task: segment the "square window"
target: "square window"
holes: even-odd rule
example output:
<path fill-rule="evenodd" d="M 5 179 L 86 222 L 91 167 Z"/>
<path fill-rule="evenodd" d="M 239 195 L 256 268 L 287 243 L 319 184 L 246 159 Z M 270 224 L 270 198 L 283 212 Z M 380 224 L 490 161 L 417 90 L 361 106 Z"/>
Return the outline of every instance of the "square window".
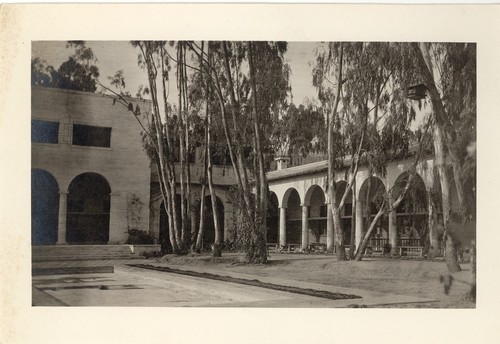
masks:
<path fill-rule="evenodd" d="M 73 124 L 73 139 L 72 141 L 73 145 L 85 146 L 102 147 L 110 147 L 111 128 L 85 125 L 77 124 Z"/>
<path fill-rule="evenodd" d="M 59 123 L 57 122 L 46 121 L 42 120 L 38 120 L 32 119 L 31 124 L 31 143 L 46 143 L 57 144 L 58 142 Z"/>

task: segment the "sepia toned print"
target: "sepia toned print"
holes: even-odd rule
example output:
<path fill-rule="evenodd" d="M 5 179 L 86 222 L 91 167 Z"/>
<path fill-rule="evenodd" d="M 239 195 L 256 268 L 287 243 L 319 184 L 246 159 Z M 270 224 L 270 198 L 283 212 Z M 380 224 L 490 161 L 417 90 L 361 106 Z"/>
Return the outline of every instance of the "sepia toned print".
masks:
<path fill-rule="evenodd" d="M 31 65 L 32 306 L 120 306 L 434 308 L 474 308 L 476 295 L 476 43 L 206 41 L 33 41 Z"/>

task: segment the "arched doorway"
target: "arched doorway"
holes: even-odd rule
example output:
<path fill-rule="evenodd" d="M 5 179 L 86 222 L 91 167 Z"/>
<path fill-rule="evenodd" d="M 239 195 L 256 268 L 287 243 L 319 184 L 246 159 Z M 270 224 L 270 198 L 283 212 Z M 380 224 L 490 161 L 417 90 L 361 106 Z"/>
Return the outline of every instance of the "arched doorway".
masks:
<path fill-rule="evenodd" d="M 301 221 L 302 211 L 301 202 L 299 194 L 296 189 L 292 188 L 287 190 L 284 197 L 283 201 L 283 205 L 287 210 L 286 233 L 286 238 L 287 244 L 296 245 L 300 245 L 302 241 L 302 236 Z"/>
<path fill-rule="evenodd" d="M 325 203 L 325 195 L 323 190 L 320 186 L 316 185 L 312 185 L 306 194 L 305 199 L 305 203 L 309 205 L 308 212 L 309 238 L 309 243 L 312 244 L 320 244 L 318 243 L 326 244 L 327 211 L 327 207 Z"/>
<path fill-rule="evenodd" d="M 362 235 L 364 235 L 370 226 L 374 218 L 380 209 L 386 194 L 386 189 L 384 184 L 380 178 L 373 176 L 371 176 L 364 181 L 359 192 L 359 200 L 362 212 L 363 222 Z M 372 233 L 368 246 L 372 247 L 373 251 L 383 251 L 384 246 L 388 241 L 389 233 L 387 216 L 382 216 L 375 225 L 375 229 Z M 355 239 L 360 242 L 363 238 L 362 237 Z"/>
<path fill-rule="evenodd" d="M 279 239 L 279 202 L 277 196 L 274 192 L 270 192 L 268 197 L 267 218 L 267 236 L 266 240 L 268 244 L 278 245 Z"/>
<path fill-rule="evenodd" d="M 31 235 L 32 245 L 48 245 L 57 243 L 58 229 L 59 192 L 58 183 L 50 173 L 40 169 L 31 169 L 31 210 L 32 222 Z"/>
<path fill-rule="evenodd" d="M 215 240 L 215 229 L 212 204 L 211 195 L 207 195 L 205 198 L 205 221 L 204 219 L 205 226 L 203 234 L 203 245 L 202 245 L 204 249 L 210 249 Z M 224 243 L 224 207 L 223 202 L 216 196 L 217 216 L 221 232 L 221 242 Z"/>
<path fill-rule="evenodd" d="M 111 189 L 105 178 L 96 173 L 83 173 L 74 178 L 69 186 L 67 214 L 67 242 L 71 244 L 106 244 L 109 239 L 110 207 L 110 197 Z"/>
<path fill-rule="evenodd" d="M 428 196 L 424 181 L 418 174 L 414 175 L 412 183 L 404 196 L 403 200 L 396 209 L 398 244 L 400 246 L 422 246 L 426 247 L 429 245 L 428 226 Z M 399 197 L 406 187 L 410 174 L 404 171 L 396 180 L 393 190 L 393 199 L 395 200 Z"/>

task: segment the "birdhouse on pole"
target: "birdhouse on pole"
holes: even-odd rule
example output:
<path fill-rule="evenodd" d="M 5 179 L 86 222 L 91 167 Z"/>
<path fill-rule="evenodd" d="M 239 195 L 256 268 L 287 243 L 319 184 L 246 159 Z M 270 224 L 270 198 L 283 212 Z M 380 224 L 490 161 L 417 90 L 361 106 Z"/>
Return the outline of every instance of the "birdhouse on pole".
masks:
<path fill-rule="evenodd" d="M 423 84 L 420 84 L 408 87 L 407 92 L 407 98 L 414 100 L 420 100 L 425 98 L 426 96 L 427 87 Z"/>

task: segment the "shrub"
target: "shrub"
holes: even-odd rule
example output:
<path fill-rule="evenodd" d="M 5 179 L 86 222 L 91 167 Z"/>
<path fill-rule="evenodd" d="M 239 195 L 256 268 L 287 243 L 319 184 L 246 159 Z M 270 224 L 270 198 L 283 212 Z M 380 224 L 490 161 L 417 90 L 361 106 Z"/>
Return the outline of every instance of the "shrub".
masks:
<path fill-rule="evenodd" d="M 163 256 L 160 251 L 145 251 L 141 253 L 141 257 L 142 256 L 147 259 L 152 258 L 158 258 Z"/>
<path fill-rule="evenodd" d="M 141 230 L 137 229 L 128 229 L 128 238 L 125 244 L 145 245 L 149 244 L 153 244 L 155 243 L 155 239 L 153 235 L 148 231 Z"/>

